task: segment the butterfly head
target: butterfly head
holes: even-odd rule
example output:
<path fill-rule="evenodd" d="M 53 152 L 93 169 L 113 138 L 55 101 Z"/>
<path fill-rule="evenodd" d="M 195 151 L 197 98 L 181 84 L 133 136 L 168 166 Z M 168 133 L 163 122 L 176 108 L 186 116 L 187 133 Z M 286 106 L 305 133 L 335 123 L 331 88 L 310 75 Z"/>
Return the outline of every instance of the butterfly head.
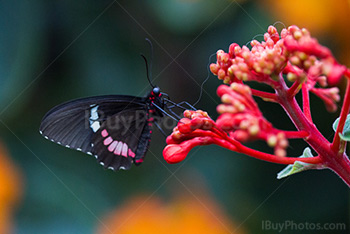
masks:
<path fill-rule="evenodd" d="M 151 95 L 156 97 L 160 97 L 161 95 L 160 88 L 157 86 L 155 86 L 151 92 Z"/>
<path fill-rule="evenodd" d="M 148 100 L 152 103 L 155 102 L 156 104 L 162 102 L 163 96 L 162 98 L 163 94 L 162 92 L 161 92 L 159 87 L 157 86 L 155 86 L 151 91 L 148 96 Z"/>
<path fill-rule="evenodd" d="M 164 109 L 164 105 L 163 94 L 158 86 L 155 86 L 151 91 L 147 97 L 149 106 L 150 108 L 150 112 L 154 114 L 152 115 L 159 116 L 163 116 L 163 111 L 159 109 Z"/>

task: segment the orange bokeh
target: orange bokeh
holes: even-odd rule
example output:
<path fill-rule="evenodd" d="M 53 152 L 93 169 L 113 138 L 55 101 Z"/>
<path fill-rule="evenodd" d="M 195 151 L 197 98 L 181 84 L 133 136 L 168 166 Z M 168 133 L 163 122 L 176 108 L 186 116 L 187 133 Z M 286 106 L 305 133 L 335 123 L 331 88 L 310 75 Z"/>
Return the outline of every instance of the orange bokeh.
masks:
<path fill-rule="evenodd" d="M 272 0 L 260 1 L 266 10 L 274 15 L 273 19 L 281 21 L 287 26 L 292 25 L 296 25 L 299 27 L 304 27 L 308 29 L 315 38 L 327 38 L 332 44 L 338 52 L 336 56 L 340 62 L 346 65 L 350 65 L 350 29 L 349 25 L 350 21 L 350 1 L 346 0 L 340 0 L 336 1 L 328 0 L 310 0 L 306 1 L 302 0 L 296 0 L 292 1 L 284 0 L 274 1 Z"/>
<path fill-rule="evenodd" d="M 106 218 L 102 219 L 102 224 L 100 224 L 97 233 L 100 234 L 110 234 L 114 233 L 123 234 L 165 234 L 179 234 L 208 233 L 212 234 L 235 233 L 243 233 L 241 228 L 236 230 L 235 226 L 223 213 L 215 202 L 207 196 L 202 194 L 198 198 L 197 195 L 187 194 L 187 196 L 179 196 L 167 202 L 165 202 L 156 197 L 140 196 L 132 198 L 116 210 L 111 212 Z"/>
<path fill-rule="evenodd" d="M 22 178 L 18 168 L 14 164 L 10 158 L 9 159 L 8 153 L 3 144 L 0 143 L 0 204 L 0 233 L 6 234 L 13 233 L 12 228 L 13 230 L 13 217 L 14 209 L 20 200 L 22 193 L 22 186 L 23 188 Z"/>

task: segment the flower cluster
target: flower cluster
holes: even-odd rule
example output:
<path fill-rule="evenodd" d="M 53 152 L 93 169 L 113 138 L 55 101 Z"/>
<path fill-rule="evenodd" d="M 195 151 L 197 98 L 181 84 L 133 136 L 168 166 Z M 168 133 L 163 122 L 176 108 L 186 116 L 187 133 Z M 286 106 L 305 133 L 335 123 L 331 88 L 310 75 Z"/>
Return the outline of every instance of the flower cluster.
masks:
<path fill-rule="evenodd" d="M 184 113 L 184 117 L 179 121 L 177 126 L 173 129 L 173 133 L 167 137 L 166 141 L 168 145 L 164 149 L 163 153 L 165 160 L 169 163 L 176 163 L 182 161 L 186 157 L 190 150 L 196 146 L 201 145 L 206 145 L 213 144 L 214 142 L 215 135 L 212 134 L 211 130 L 214 130 L 215 122 L 210 118 L 206 112 L 202 111 L 196 111 L 186 110 Z"/>
<path fill-rule="evenodd" d="M 307 84 L 307 89 L 318 96 L 325 102 L 326 106 L 329 111 L 336 111 L 336 106 L 335 102 L 339 101 L 338 88 L 327 89 L 315 88 L 315 85 L 318 84 L 323 87 L 336 84 L 346 71 L 346 67 L 337 63 L 329 49 L 319 44 L 316 39 L 311 37 L 309 32 L 305 29 L 300 29 L 296 26 L 292 26 L 287 29 L 283 29 L 280 36 L 275 27 L 270 26 L 264 36 L 264 42 L 259 42 L 256 40 L 251 41 L 251 50 L 246 46 L 241 47 L 235 43 L 231 44 L 227 54 L 222 50 L 217 51 L 217 62 L 210 65 L 211 72 L 219 77 L 225 83 L 230 84 L 234 82 L 253 81 L 265 83 L 276 89 L 281 89 L 280 80 L 284 74 L 288 81 L 296 83 L 292 90 L 295 96 L 300 89 L 300 84 L 304 83 Z M 258 96 L 264 97 L 263 95 L 255 94 Z"/>
<path fill-rule="evenodd" d="M 258 139 L 266 141 L 269 146 L 274 148 L 274 156 L 278 157 L 282 157 L 286 156 L 286 148 L 288 144 L 287 136 L 293 139 L 293 133 L 276 129 L 264 118 L 252 96 L 250 87 L 243 84 L 233 83 L 230 86 L 222 85 L 218 87 L 217 92 L 218 96 L 221 97 L 223 104 L 218 105 L 217 110 L 220 115 L 216 121 L 211 120 L 207 113 L 200 110 L 196 111 L 185 110 L 183 118 L 179 121 L 177 126 L 173 129 L 173 133 L 167 138 L 167 146 L 164 150 L 163 154 L 167 162 L 172 163 L 176 163 L 183 160 L 191 149 L 199 145 L 203 145 L 216 144 L 232 150 L 254 156 L 256 152 L 244 146 L 242 143 Z M 294 133 L 295 135 L 306 136 L 306 132 Z"/>
<path fill-rule="evenodd" d="M 285 135 L 283 131 L 273 128 L 272 124 L 265 119 L 262 114 L 252 96 L 250 87 L 243 84 L 233 83 L 230 86 L 222 85 L 217 88 L 217 93 L 223 103 L 223 104 L 218 105 L 217 110 L 220 115 L 216 122 L 219 128 L 225 131 L 232 138 L 240 142 L 244 142 L 257 139 L 264 140 L 268 143 L 269 146 L 274 147 L 275 155 L 278 156 L 286 156 L 285 148 L 289 145 Z"/>
<path fill-rule="evenodd" d="M 168 163 L 176 163 L 183 160 L 194 146 L 213 144 L 266 161 L 283 164 L 294 164 L 300 172 L 300 167 L 311 168 L 322 168 L 327 167 L 335 171 L 350 187 L 350 161 L 345 153 L 346 143 L 349 138 L 342 135 L 344 131 L 350 132 L 350 127 L 345 125 L 346 119 L 350 109 L 350 87 L 349 82 L 338 122 L 333 127 L 335 131 L 333 142 L 329 142 L 319 131 L 312 119 L 311 115 L 309 94 L 313 93 L 324 101 L 328 111 L 334 111 L 338 108 L 336 104 L 340 99 L 338 87 L 326 87 L 335 84 L 344 76 L 350 79 L 350 70 L 336 61 L 329 49 L 319 44 L 317 40 L 311 37 L 307 30 L 292 26 L 278 33 L 275 27 L 270 26 L 264 36 L 264 41 L 260 42 L 256 40 L 251 41 L 251 50 L 246 46 L 240 46 L 235 43 L 231 44 L 227 53 L 222 50 L 217 51 L 217 62 L 210 65 L 211 72 L 226 84 L 217 87 L 217 93 L 223 103 L 217 106 L 219 116 L 216 121 L 212 120 L 205 111 L 186 110 L 183 117 L 167 139 L 167 145 L 162 153 Z M 274 102 L 281 105 L 296 127 L 296 131 L 285 131 L 274 128 L 272 124 L 264 118 L 253 96 L 259 97 L 266 101 Z M 291 138 L 302 138 L 318 154 L 317 156 L 307 153 L 301 157 L 286 157 L 286 149 Z M 245 141 L 264 140 L 269 146 L 274 148 L 274 155 L 258 151 L 244 145 Z M 251 81 L 267 84 L 276 92 L 267 92 L 250 88 L 247 84 L 247 82 Z M 295 97 L 301 90 L 302 106 L 298 104 Z M 309 149 L 303 152 L 312 152 Z M 289 167 L 286 171 L 292 171 Z"/>
<path fill-rule="evenodd" d="M 209 65 L 212 73 L 218 76 L 218 78 L 224 81 L 224 83 L 230 83 L 240 81 L 253 81 L 264 82 L 269 84 L 273 84 L 275 78 L 274 74 L 278 74 L 285 65 L 287 61 L 288 52 L 284 49 L 283 40 L 279 40 L 279 35 L 274 27 L 270 27 L 267 34 L 264 35 L 265 41 L 261 43 L 256 40 L 251 41 L 252 50 L 251 50 L 246 46 L 240 47 L 238 44 L 234 43 L 230 45 L 228 54 L 221 50 L 217 51 L 217 63 Z"/>

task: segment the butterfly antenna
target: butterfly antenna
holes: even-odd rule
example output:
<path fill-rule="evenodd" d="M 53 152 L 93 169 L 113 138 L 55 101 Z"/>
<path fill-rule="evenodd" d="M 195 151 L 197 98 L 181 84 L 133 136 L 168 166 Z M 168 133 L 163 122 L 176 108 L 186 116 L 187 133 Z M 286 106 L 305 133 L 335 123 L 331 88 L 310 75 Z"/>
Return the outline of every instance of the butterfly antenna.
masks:
<path fill-rule="evenodd" d="M 149 83 L 152 87 L 153 89 L 155 86 L 155 84 L 154 86 L 152 82 L 151 82 L 149 69 L 148 62 L 146 58 L 143 54 L 140 54 L 143 59 L 144 59 L 146 67 L 147 79 L 149 82 Z"/>
<path fill-rule="evenodd" d="M 148 66 L 148 62 L 145 56 L 142 53 L 141 55 L 144 60 L 146 65 L 147 77 L 148 80 L 150 85 L 153 87 L 151 88 L 155 88 L 155 86 L 152 82 L 151 80 L 152 74 L 151 75 L 152 69 L 153 52 L 153 46 L 151 42 L 148 38 L 144 39 L 149 43 L 150 47 L 151 55 L 150 63 Z"/>
<path fill-rule="evenodd" d="M 209 59 L 207 67 L 207 75 L 206 79 L 202 82 L 199 96 L 197 100 L 192 106 L 195 106 L 200 100 L 203 94 L 204 85 L 208 80 L 210 76 L 210 62 L 212 58 L 212 57 L 216 55 L 216 53 L 212 54 L 209 58 Z"/>
<path fill-rule="evenodd" d="M 150 77 L 152 77 L 152 73 L 151 75 L 153 65 L 154 51 L 152 41 L 151 43 L 150 39 L 146 38 L 144 39 L 149 43 L 151 56 L 150 61 L 150 67 L 149 65 L 150 71 Z"/>

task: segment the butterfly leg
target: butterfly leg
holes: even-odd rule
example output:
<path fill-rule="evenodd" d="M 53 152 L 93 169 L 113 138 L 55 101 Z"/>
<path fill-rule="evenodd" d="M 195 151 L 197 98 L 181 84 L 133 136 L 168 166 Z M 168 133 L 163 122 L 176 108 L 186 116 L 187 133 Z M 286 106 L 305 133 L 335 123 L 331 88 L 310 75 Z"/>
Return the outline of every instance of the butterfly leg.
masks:
<path fill-rule="evenodd" d="M 187 102 L 185 101 L 183 101 L 179 103 L 176 105 L 182 106 L 183 104 L 188 106 L 187 107 L 188 107 L 193 110 L 196 111 L 197 109 L 193 106 Z M 189 108 L 185 108 L 187 109 Z"/>
<path fill-rule="evenodd" d="M 171 118 L 177 122 L 177 121 L 181 119 L 178 115 L 175 114 L 175 117 L 166 112 L 166 111 L 154 103 L 152 103 L 153 105 L 165 115 Z"/>
<path fill-rule="evenodd" d="M 181 103 L 176 103 L 168 99 L 165 101 L 168 102 L 172 104 L 173 105 L 168 106 L 168 109 L 173 109 L 171 108 L 177 107 L 183 109 L 184 109 L 187 110 L 185 109 L 197 110 L 196 108 L 187 102 L 185 101 L 179 102 Z M 188 105 L 186 106 L 183 105 Z"/>
<path fill-rule="evenodd" d="M 153 123 L 166 138 L 168 136 L 161 127 L 155 120 Z"/>
<path fill-rule="evenodd" d="M 167 107 L 167 110 L 174 116 L 178 119 L 180 120 L 182 118 L 174 112 L 171 108 Z"/>

